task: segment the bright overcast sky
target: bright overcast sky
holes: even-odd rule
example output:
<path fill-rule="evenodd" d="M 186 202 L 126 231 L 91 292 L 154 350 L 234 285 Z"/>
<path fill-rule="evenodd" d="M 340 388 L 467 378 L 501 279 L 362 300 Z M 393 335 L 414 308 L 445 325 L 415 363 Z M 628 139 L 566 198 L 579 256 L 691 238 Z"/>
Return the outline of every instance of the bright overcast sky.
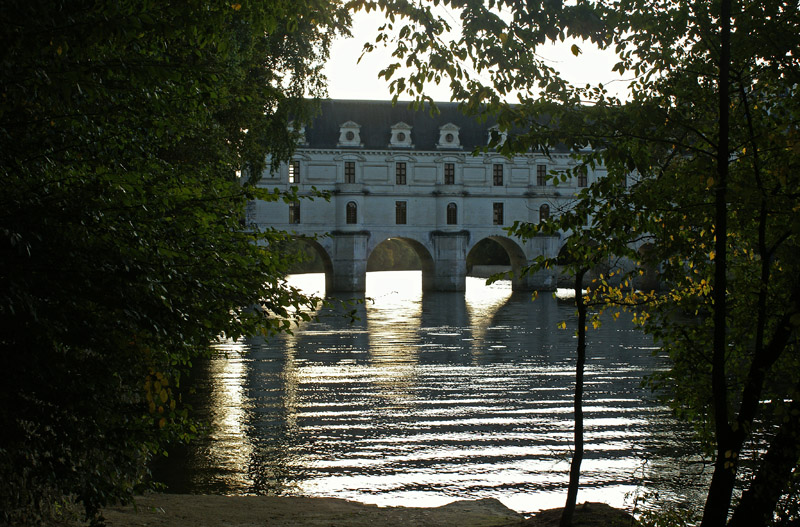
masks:
<path fill-rule="evenodd" d="M 387 81 L 377 76 L 379 71 L 392 61 L 390 49 L 379 47 L 367 55 L 358 64 L 358 59 L 361 54 L 364 42 L 373 41 L 383 20 L 381 15 L 373 11 L 369 14 L 360 12 L 353 19 L 353 37 L 348 39 L 339 39 L 332 45 L 331 56 L 325 70 L 329 80 L 329 96 L 335 99 L 354 99 L 387 100 L 391 98 Z M 602 83 L 613 93 L 623 90 L 626 83 L 620 82 L 618 74 L 610 70 L 617 61 L 613 54 L 596 51 L 590 44 L 577 43 L 583 52 L 576 58 L 570 51 L 572 41 L 567 41 L 557 46 L 552 45 L 541 48 L 539 54 L 544 57 L 569 80 L 578 85 Z M 450 101 L 449 88 L 445 85 L 430 87 L 428 94 L 438 101 Z"/>

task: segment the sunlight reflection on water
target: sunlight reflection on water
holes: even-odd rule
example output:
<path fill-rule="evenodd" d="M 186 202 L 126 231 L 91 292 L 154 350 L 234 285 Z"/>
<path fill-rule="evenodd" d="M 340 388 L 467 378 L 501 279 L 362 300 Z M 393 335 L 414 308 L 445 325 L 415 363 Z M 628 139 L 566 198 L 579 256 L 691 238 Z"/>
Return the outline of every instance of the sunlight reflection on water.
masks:
<path fill-rule="evenodd" d="M 531 304 L 529 293 L 512 293 L 509 281 L 486 286 L 481 279 L 468 279 L 466 293 L 422 293 L 420 272 L 368 273 L 366 302 L 357 308 L 360 319 L 350 326 L 345 319 L 323 312 L 319 321 L 304 323 L 291 335 L 220 345 L 226 353 L 209 361 L 206 398 L 197 403 L 210 422 L 211 436 L 197 446 L 184 467 L 185 481 L 172 487 L 174 491 L 332 496 L 385 505 L 437 506 L 457 499 L 495 497 L 516 510 L 526 512 L 563 505 L 572 439 L 571 417 L 574 341 L 572 332 L 554 329 L 560 321 L 574 322 L 573 306 L 544 294 Z M 691 501 L 701 478 L 695 477 L 696 462 L 682 458 L 677 437 L 687 434 L 639 384 L 643 374 L 659 366 L 651 355 L 652 343 L 631 327 L 630 322 L 620 321 L 590 332 L 586 382 L 586 455 L 579 501 L 602 501 L 620 507 L 641 482 L 676 498 Z M 324 290 L 324 275 L 291 276 L 292 284 L 318 294 Z"/>

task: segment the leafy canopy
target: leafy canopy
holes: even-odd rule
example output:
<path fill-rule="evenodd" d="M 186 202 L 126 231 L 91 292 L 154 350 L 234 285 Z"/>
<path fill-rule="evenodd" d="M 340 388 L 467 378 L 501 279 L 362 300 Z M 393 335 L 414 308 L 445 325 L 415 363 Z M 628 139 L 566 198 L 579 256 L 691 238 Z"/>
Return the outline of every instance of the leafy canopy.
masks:
<path fill-rule="evenodd" d="M 105 502 L 128 498 L 145 475 L 147 458 L 171 440 L 189 438 L 195 431 L 180 400 L 181 374 L 221 335 L 228 337 L 288 330 L 291 317 L 316 302 L 288 286 L 283 279 L 290 257 L 273 250 L 287 235 L 271 230 L 259 233 L 243 223 L 249 199 L 295 199 L 255 187 L 256 177 L 239 177 L 239 173 L 260 174 L 269 153 L 273 167 L 289 157 L 296 138 L 288 132 L 290 118 L 303 123 L 314 109 L 303 97 L 324 95 L 325 81 L 321 69 L 334 35 L 348 31 L 349 15 L 339 3 L 285 0 L 255 3 L 120 0 L 113 2 L 13 0 L 4 3 L 0 23 L 0 166 L 4 190 L 0 199 L 0 345 L 8 372 L 0 396 L 0 506 L 4 521 L 33 521 L 64 495 L 81 500 L 90 518 Z"/>
<path fill-rule="evenodd" d="M 572 149 L 580 170 L 603 165 L 609 176 L 577 194 L 571 207 L 538 224 L 516 223 L 510 231 L 523 237 L 557 233 L 567 241 L 561 263 L 576 276 L 604 261 L 616 264 L 614 280 L 605 275 L 589 286 L 586 301 L 599 305 L 648 306 L 638 318 L 672 360 L 671 369 L 652 378 L 653 386 L 664 389 L 675 412 L 693 423 L 715 465 L 702 524 L 724 525 L 732 508 L 731 526 L 795 521 L 800 452 L 800 376 L 797 335 L 800 319 L 798 167 L 799 155 L 800 12 L 796 2 L 720 0 L 670 1 L 558 1 L 383 0 L 353 2 L 361 7 L 378 7 L 393 16 L 376 43 L 393 46 L 397 61 L 384 70 L 396 97 L 409 96 L 425 103 L 424 82 L 448 82 L 454 99 L 470 114 L 494 114 L 502 128 L 510 132 L 507 142 L 491 144 L 506 155 L 563 144 Z M 629 96 L 623 101 L 611 96 L 601 83 L 573 87 L 536 53 L 540 46 L 570 37 L 614 51 L 619 58 L 614 70 L 629 80 Z M 643 288 L 642 275 L 657 279 L 663 292 Z M 532 264 L 534 269 L 560 263 L 545 254 Z M 730 505 L 736 487 L 744 490 L 739 504 Z"/>

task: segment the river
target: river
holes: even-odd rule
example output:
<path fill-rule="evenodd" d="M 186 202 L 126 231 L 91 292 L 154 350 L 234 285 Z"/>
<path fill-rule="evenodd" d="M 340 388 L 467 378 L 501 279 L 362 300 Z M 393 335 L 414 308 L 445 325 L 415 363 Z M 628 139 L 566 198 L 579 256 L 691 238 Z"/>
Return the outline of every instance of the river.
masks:
<path fill-rule="evenodd" d="M 320 320 L 303 324 L 290 335 L 220 344 L 220 354 L 204 364 L 197 377 L 196 410 L 209 422 L 209 435 L 156 469 L 173 492 L 331 496 L 384 505 L 437 506 L 457 499 L 495 497 L 516 511 L 527 512 L 564 505 L 572 441 L 572 396 L 575 360 L 574 305 L 545 293 L 532 303 L 530 293 L 512 293 L 509 281 L 486 286 L 483 279 L 468 278 L 466 293 L 422 293 L 420 271 L 368 273 L 366 302 L 356 307 L 359 320 L 352 322 L 329 309 L 320 311 Z M 585 403 L 586 447 L 579 501 L 602 501 L 615 506 L 629 506 L 646 488 L 673 502 L 698 503 L 706 473 L 686 445 L 690 433 L 640 384 L 644 375 L 665 365 L 653 352 L 653 344 L 624 316 L 589 331 Z M 291 276 L 293 284 L 317 293 L 324 288 L 323 275 Z M 556 329 L 565 320 L 568 330 Z"/>

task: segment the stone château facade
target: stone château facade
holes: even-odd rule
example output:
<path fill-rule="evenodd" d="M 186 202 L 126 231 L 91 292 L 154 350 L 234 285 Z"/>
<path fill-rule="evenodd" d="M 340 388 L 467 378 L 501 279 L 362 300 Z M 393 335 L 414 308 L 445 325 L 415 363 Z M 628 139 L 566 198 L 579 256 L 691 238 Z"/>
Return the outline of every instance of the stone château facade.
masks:
<path fill-rule="evenodd" d="M 256 202 L 251 208 L 248 221 L 306 235 L 330 233 L 314 243 L 326 264 L 328 291 L 364 291 L 366 261 L 374 247 L 389 238 L 402 238 L 417 251 L 423 264 L 423 288 L 435 290 L 464 290 L 468 250 L 487 237 L 499 242 L 508 252 L 515 270 L 539 254 L 556 255 L 562 244 L 560 237 L 544 237 L 522 242 L 503 231 L 515 221 L 536 222 L 568 205 L 577 190 L 605 174 L 602 168 L 557 186 L 545 181 L 546 173 L 568 170 L 575 162 L 566 151 L 534 152 L 507 158 L 494 151 L 473 155 L 474 148 L 487 145 L 495 127 L 462 115 L 454 103 L 439 103 L 440 114 L 410 110 L 405 102 L 332 100 L 322 102 L 321 114 L 303 131 L 293 159 L 276 172 L 263 174 L 262 187 L 285 189 L 296 185 L 301 195 L 310 193 L 312 188 L 331 192 L 331 200 L 302 200 L 295 204 Z M 515 289 L 555 289 L 556 271 L 513 279 Z"/>

